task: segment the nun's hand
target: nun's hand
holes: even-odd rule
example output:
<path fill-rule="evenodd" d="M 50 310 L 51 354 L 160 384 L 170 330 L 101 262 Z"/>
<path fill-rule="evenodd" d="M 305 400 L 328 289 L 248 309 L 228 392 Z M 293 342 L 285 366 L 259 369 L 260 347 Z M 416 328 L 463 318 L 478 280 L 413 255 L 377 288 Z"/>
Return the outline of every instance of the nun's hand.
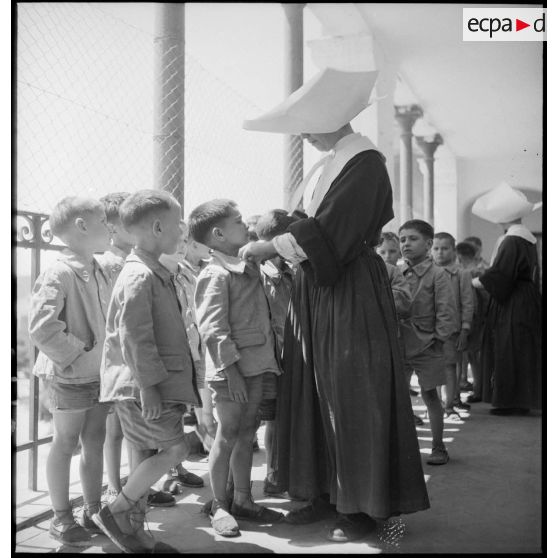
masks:
<path fill-rule="evenodd" d="M 250 242 L 244 246 L 239 251 L 239 257 L 245 260 L 257 263 L 268 259 L 277 255 L 274 245 L 271 241 L 258 240 L 260 241 Z"/>

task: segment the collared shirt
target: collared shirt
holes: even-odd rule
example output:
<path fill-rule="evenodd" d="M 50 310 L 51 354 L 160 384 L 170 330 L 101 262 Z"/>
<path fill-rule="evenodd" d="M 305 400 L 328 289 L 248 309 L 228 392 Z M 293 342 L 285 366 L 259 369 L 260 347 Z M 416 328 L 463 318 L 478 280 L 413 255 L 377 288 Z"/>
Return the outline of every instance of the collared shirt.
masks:
<path fill-rule="evenodd" d="M 160 262 L 144 250 L 134 249 L 128 257 L 115 285 L 108 312 L 106 337 L 101 368 L 101 401 L 138 399 L 140 389 L 156 386 L 163 401 L 199 404 L 199 397 L 195 383 L 192 359 L 185 327 L 171 274 Z"/>
<path fill-rule="evenodd" d="M 280 355 L 283 347 L 284 331 L 288 308 L 293 287 L 295 270 L 285 261 L 280 269 L 270 260 L 260 265 L 260 270 L 265 293 L 269 304 L 271 315 L 271 324 L 277 340 L 277 348 Z"/>
<path fill-rule="evenodd" d="M 454 262 L 448 265 L 439 267 L 445 270 L 449 277 L 451 284 L 457 309 L 457 315 L 460 327 L 455 331 L 470 330 L 475 306 L 472 282 L 472 277 L 470 272 L 460 267 L 457 263 Z"/>
<path fill-rule="evenodd" d="M 405 353 L 407 357 L 413 357 L 422 352 L 437 339 L 443 341 L 449 338 L 458 328 L 456 303 L 448 274 L 442 269 L 434 264 L 430 258 L 426 259 L 412 267 L 406 260 L 401 269 L 411 291 L 411 300 L 410 317 L 401 321 L 401 329 L 405 345 Z"/>
<path fill-rule="evenodd" d="M 85 383 L 99 380 L 99 372 L 102 348 L 105 337 L 105 324 L 111 289 L 108 276 L 96 260 L 88 261 L 69 249 L 65 249 L 59 255 L 57 261 L 37 278 L 33 289 L 29 314 L 29 333 L 32 341 L 40 351 L 33 370 L 34 374 L 41 376 L 54 376 L 60 383 Z"/>
<path fill-rule="evenodd" d="M 113 287 L 115 282 L 123 267 L 128 254 L 118 247 L 113 244 L 111 244 L 110 248 L 102 254 L 94 256 L 108 275 Z"/>
<path fill-rule="evenodd" d="M 242 376 L 254 376 L 268 371 L 280 374 L 275 353 L 275 342 L 270 320 L 270 314 L 258 267 L 254 264 L 215 250 L 198 277 L 195 294 L 197 319 L 202 339 L 207 348 L 206 357 L 206 380 L 223 377 L 222 371 L 236 362 Z"/>

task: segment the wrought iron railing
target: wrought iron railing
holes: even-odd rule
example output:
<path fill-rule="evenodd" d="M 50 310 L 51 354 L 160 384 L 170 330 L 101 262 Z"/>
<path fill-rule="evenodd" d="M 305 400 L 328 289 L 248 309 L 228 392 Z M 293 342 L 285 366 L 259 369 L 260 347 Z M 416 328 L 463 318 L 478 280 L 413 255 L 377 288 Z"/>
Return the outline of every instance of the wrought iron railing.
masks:
<path fill-rule="evenodd" d="M 16 247 L 30 249 L 31 253 L 31 287 L 41 272 L 41 251 L 61 251 L 65 246 L 53 243 L 53 237 L 48 224 L 49 215 L 27 211 L 16 211 Z M 30 385 L 29 394 L 29 423 L 28 440 L 23 443 L 14 443 L 16 452 L 29 451 L 28 472 L 28 489 L 37 491 L 38 465 L 38 447 L 52 441 L 52 436 L 39 437 L 39 379 L 30 373 L 29 378 Z M 14 426 L 12 435 L 15 441 L 17 434 L 16 412 L 17 398 L 17 389 L 12 402 L 13 407 L 12 418 Z M 34 363 L 38 351 L 29 343 L 29 362 Z M 17 370 L 12 370 L 12 380 L 17 386 Z M 14 353 L 18 350 L 14 347 Z"/>

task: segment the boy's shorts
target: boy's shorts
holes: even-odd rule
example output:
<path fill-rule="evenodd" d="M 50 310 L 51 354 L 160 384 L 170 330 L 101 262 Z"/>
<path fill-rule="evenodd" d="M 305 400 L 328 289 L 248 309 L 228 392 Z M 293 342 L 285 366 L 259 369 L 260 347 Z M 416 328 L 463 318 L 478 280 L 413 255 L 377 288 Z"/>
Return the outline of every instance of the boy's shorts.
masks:
<path fill-rule="evenodd" d="M 50 412 L 80 412 L 89 410 L 99 405 L 109 406 L 111 403 L 99 403 L 100 387 L 100 382 L 96 381 L 87 383 L 74 384 L 60 383 L 54 378 L 49 378 L 43 380 L 43 385 L 47 390 Z"/>
<path fill-rule="evenodd" d="M 277 376 L 272 373 L 265 373 L 263 380 L 263 389 L 262 400 L 258 412 L 258 416 L 261 421 L 268 421 L 275 420 L 276 416 L 277 386 Z"/>
<path fill-rule="evenodd" d="M 428 391 L 446 383 L 445 364 L 443 349 L 439 348 L 435 348 L 437 344 L 435 345 L 430 345 L 424 352 L 406 360 L 405 365 L 406 373 L 409 378 L 414 370 L 417 375 L 420 387 L 424 391 Z"/>
<path fill-rule="evenodd" d="M 271 372 L 265 372 L 254 376 L 244 377 L 248 393 L 248 403 L 260 402 L 264 399 L 272 399 L 276 397 L 277 392 L 275 375 Z M 228 382 L 226 378 L 221 379 L 213 379 L 208 381 L 208 386 L 212 393 L 212 398 L 214 403 L 228 401 L 232 401 L 229 394 Z"/>
<path fill-rule="evenodd" d="M 185 436 L 182 418 L 187 406 L 181 403 L 163 402 L 161 416 L 154 420 L 147 420 L 143 417 L 141 404 L 135 400 L 115 401 L 115 407 L 125 439 L 137 449 L 142 450 L 164 450 L 174 445 Z"/>
<path fill-rule="evenodd" d="M 454 333 L 444 342 L 443 347 L 443 352 L 444 360 L 446 364 L 451 365 L 456 364 L 461 358 L 462 352 L 457 350 L 456 346 L 459 338 L 459 333 Z"/>

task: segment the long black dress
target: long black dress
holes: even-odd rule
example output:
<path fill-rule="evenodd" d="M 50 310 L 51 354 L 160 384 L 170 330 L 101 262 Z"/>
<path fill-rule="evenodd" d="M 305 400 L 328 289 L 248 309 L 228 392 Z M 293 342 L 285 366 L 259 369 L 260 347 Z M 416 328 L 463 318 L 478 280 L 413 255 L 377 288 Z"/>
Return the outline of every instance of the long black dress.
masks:
<path fill-rule="evenodd" d="M 479 279 L 490 295 L 489 303 L 481 350 L 481 366 L 483 378 L 483 400 L 498 408 L 514 408 L 541 409 L 542 363 L 542 328 L 541 299 L 538 289 L 538 276 L 539 272 L 536 245 L 522 238 L 515 236 L 508 236 L 502 241 L 493 264 Z"/>
<path fill-rule="evenodd" d="M 393 217 L 391 187 L 382 156 L 378 152 L 370 150 L 359 153 L 348 162 L 332 184 L 313 218 L 303 219 L 291 225 L 289 230 L 308 256 L 296 278 L 285 330 L 284 374 L 280 379 L 277 418 L 278 479 L 280 487 L 296 497 L 308 499 L 327 492 L 340 513 L 362 512 L 380 519 L 425 509 L 429 506 L 410 400 L 397 340 L 396 315 L 385 264 L 372 248 L 377 242 L 382 226 Z"/>

